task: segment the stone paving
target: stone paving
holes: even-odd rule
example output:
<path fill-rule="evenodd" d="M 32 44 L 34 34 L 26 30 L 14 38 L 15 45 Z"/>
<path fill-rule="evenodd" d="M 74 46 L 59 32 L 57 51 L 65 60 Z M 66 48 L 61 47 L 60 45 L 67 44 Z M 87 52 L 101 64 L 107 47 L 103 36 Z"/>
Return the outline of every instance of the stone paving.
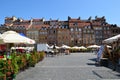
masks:
<path fill-rule="evenodd" d="M 70 55 L 59 56 L 51 57 L 47 57 L 41 62 L 37 64 L 34 68 L 30 68 L 26 70 L 25 71 L 20 73 L 17 75 L 15 80 L 102 80 L 100 79 L 105 80 L 120 80 L 120 73 L 113 71 L 111 69 L 104 67 L 100 66 L 96 66 L 95 63 L 94 59 L 96 58 L 96 55 L 92 53 L 73 53 Z"/>

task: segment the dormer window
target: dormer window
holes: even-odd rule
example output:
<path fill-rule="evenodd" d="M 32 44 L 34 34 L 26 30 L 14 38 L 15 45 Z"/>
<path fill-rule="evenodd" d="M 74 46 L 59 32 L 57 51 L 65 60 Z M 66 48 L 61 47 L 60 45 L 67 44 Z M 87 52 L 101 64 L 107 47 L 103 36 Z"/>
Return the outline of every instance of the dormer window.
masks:
<path fill-rule="evenodd" d="M 76 26 L 79 24 L 77 23 L 72 24 L 75 26 Z"/>

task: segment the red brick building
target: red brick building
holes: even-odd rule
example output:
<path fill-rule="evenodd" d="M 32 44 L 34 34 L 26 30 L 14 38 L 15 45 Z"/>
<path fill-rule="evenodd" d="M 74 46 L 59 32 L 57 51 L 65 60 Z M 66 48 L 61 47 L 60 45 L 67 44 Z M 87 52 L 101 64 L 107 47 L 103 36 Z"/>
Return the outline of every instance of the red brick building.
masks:
<path fill-rule="evenodd" d="M 2 27 L 0 28 L 1 30 L 0 32 L 2 33 L 7 30 L 14 30 L 20 33 L 22 32 L 23 33 L 27 36 L 34 40 L 38 43 L 47 43 L 51 45 L 55 44 L 61 46 L 63 44 L 65 44 L 71 46 L 87 46 L 92 44 L 96 44 L 101 45 L 103 40 L 110 37 L 114 35 L 120 34 L 120 28 L 114 25 L 108 24 L 104 16 L 102 17 L 97 17 L 96 15 L 95 19 L 92 19 L 90 16 L 89 19 L 83 20 L 79 18 L 81 17 L 75 18 L 68 17 L 68 20 L 64 21 L 56 20 L 49 19 L 51 20 L 45 21 L 45 19 L 44 18 L 40 19 L 34 19 L 26 20 L 19 18 L 17 18 L 13 16 L 14 17 L 7 17 L 5 18 L 5 22 L 4 27 Z"/>
<path fill-rule="evenodd" d="M 87 46 L 95 43 L 93 43 L 95 40 L 94 35 L 94 31 L 92 26 L 90 22 L 86 20 L 81 20 L 80 17 L 75 19 L 74 19 L 70 17 L 68 17 L 68 21 L 70 30 L 71 40 L 71 46 L 77 45 L 78 46 L 83 46 L 81 45 Z"/>

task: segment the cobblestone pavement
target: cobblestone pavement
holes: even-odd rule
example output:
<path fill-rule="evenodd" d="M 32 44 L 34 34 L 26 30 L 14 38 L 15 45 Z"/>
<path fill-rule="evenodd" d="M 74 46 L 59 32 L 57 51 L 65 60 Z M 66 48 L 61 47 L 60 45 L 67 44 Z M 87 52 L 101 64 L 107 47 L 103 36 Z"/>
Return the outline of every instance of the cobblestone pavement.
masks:
<path fill-rule="evenodd" d="M 17 75 L 15 80 L 102 80 L 100 79 L 105 80 L 119 80 L 120 76 L 120 73 L 113 71 L 112 70 L 105 67 L 99 66 L 95 66 L 95 62 L 94 60 L 96 57 L 96 55 L 92 53 L 73 53 L 70 55 L 59 56 L 51 57 L 47 57 L 41 62 L 37 64 L 34 68 L 30 68 L 26 70 L 25 71 L 20 73 Z"/>

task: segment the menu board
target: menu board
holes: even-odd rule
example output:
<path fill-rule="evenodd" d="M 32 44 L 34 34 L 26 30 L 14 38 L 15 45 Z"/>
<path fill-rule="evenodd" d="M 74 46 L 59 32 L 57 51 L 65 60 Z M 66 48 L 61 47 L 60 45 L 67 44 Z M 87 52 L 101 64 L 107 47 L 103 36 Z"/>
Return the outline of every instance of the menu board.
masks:
<path fill-rule="evenodd" d="M 104 45 L 102 45 L 99 50 L 97 54 L 97 61 L 99 62 L 103 53 L 104 49 Z"/>

